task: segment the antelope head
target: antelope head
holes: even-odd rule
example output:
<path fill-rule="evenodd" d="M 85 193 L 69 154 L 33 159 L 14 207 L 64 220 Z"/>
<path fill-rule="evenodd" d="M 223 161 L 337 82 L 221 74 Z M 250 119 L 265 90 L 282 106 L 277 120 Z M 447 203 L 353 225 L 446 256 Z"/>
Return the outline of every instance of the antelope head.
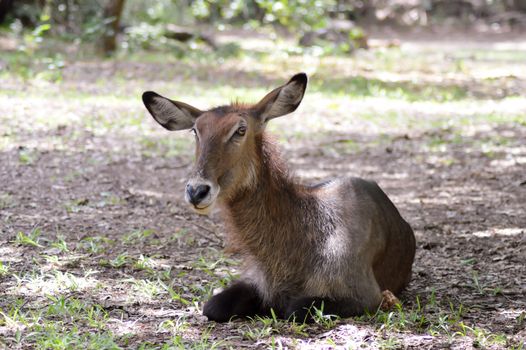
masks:
<path fill-rule="evenodd" d="M 156 121 L 167 130 L 191 130 L 195 137 L 195 163 L 185 188 L 185 200 L 196 211 L 201 214 L 207 214 L 216 202 L 230 197 L 239 191 L 245 190 L 256 184 L 259 164 L 258 147 L 267 122 L 272 119 L 288 114 L 296 110 L 302 100 L 307 84 L 307 76 L 303 72 L 295 75 L 285 84 L 271 91 L 260 101 L 253 105 L 234 104 L 217 107 L 204 111 L 185 103 L 169 99 L 151 91 L 145 92 L 142 96 L 145 106 Z"/>

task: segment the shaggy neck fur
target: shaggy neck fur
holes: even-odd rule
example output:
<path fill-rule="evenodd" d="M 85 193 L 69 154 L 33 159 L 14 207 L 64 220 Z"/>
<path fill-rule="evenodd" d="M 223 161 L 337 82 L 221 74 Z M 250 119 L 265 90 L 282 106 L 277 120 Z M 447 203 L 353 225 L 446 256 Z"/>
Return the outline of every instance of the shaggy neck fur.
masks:
<path fill-rule="evenodd" d="M 260 135 L 256 141 L 256 159 L 254 159 L 255 179 L 250 187 L 240 190 L 224 203 L 223 213 L 231 232 L 233 243 L 252 258 L 265 274 L 268 283 L 279 289 L 280 284 L 286 281 L 288 286 L 302 283 L 299 276 L 303 276 L 306 263 L 307 250 L 312 250 L 312 246 L 317 239 L 313 233 L 312 227 L 314 222 L 319 222 L 317 210 L 318 206 L 315 198 L 304 186 L 297 184 L 289 177 L 287 170 L 274 146 L 265 135 Z"/>

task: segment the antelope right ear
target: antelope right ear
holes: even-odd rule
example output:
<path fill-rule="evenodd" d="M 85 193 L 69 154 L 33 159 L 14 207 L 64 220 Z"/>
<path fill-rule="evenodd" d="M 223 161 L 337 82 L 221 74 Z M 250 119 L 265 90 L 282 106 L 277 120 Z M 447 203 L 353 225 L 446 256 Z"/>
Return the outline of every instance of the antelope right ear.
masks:
<path fill-rule="evenodd" d="M 142 98 L 144 105 L 156 121 L 162 126 L 168 130 L 177 130 L 190 129 L 194 125 L 195 121 L 203 112 L 196 108 L 182 102 L 171 100 L 152 91 L 143 92 Z"/>
<path fill-rule="evenodd" d="M 255 105 L 255 109 L 258 113 L 261 120 L 264 123 L 271 119 L 291 113 L 297 109 L 303 98 L 307 84 L 307 75 L 304 73 L 298 73 L 291 78 L 287 83 L 275 89 L 266 95 L 260 102 Z"/>

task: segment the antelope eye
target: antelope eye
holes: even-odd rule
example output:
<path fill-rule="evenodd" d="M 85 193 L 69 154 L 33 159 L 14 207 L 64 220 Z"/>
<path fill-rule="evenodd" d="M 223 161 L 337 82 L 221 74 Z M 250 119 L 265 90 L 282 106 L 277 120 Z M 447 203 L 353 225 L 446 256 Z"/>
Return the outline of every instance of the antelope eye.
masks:
<path fill-rule="evenodd" d="M 197 132 L 195 128 L 191 128 L 190 132 L 195 136 L 197 136 Z"/>
<path fill-rule="evenodd" d="M 242 126 L 238 128 L 236 132 L 237 134 L 241 136 L 245 135 L 246 131 L 246 127 L 244 126 Z"/>

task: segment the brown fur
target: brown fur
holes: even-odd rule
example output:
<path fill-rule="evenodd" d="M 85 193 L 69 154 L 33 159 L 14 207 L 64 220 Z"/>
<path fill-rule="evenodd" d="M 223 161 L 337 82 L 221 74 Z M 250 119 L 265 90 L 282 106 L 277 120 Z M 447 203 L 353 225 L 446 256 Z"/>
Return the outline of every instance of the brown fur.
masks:
<path fill-rule="evenodd" d="M 294 316 L 307 319 L 309 306 L 325 307 L 325 311 L 346 317 L 377 308 L 382 300 L 382 290 L 390 290 L 396 294 L 406 286 L 410 279 L 415 250 L 415 241 L 413 232 L 392 203 L 376 183 L 356 178 L 342 178 L 311 187 L 299 184 L 291 177 L 276 148 L 264 131 L 268 120 L 289 113 L 297 108 L 305 90 L 306 76 L 300 74 L 295 76 L 286 84 L 272 91 L 256 105 L 235 104 L 215 108 L 191 117 L 188 111 L 198 110 L 185 104 L 185 114 L 178 109 L 182 105 L 174 101 L 176 120 L 166 119 L 168 102 L 162 100 L 162 107 L 156 108 L 155 102 L 159 95 L 152 93 L 143 98 L 150 111 L 160 110 L 164 113 L 161 119 L 165 125 L 180 127 L 192 118 L 196 132 L 196 163 L 188 186 L 208 186 L 209 190 L 203 200 L 193 201 L 196 210 L 203 212 L 217 201 L 229 229 L 230 237 L 240 248 L 245 258 L 245 269 L 239 282 L 211 299 L 204 307 L 204 312 L 211 320 L 226 321 L 235 316 L 247 316 L 264 313 L 273 308 L 280 317 Z"/>

